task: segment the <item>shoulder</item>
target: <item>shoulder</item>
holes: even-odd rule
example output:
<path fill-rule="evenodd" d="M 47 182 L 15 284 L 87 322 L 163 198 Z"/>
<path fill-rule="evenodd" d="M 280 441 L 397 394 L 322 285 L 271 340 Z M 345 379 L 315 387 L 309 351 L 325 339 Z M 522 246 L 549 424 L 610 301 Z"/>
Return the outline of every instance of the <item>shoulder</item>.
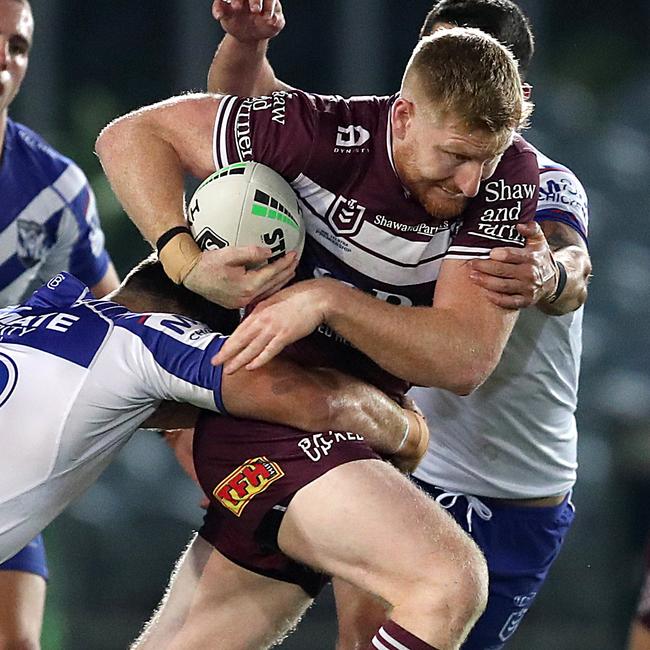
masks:
<path fill-rule="evenodd" d="M 73 162 L 64 156 L 50 145 L 41 135 L 21 123 L 8 120 L 8 132 L 11 132 L 14 147 L 22 149 L 24 153 L 30 155 L 40 163 L 44 167 L 50 167 L 53 169 L 63 169 Z"/>
<path fill-rule="evenodd" d="M 32 167 L 40 170 L 48 182 L 65 197 L 71 194 L 76 195 L 88 182 L 84 174 L 74 161 L 62 154 L 50 145 L 42 136 L 26 126 L 16 122 L 11 122 L 12 132 L 12 143 L 15 150 L 20 152 L 21 157 L 26 158 Z"/>

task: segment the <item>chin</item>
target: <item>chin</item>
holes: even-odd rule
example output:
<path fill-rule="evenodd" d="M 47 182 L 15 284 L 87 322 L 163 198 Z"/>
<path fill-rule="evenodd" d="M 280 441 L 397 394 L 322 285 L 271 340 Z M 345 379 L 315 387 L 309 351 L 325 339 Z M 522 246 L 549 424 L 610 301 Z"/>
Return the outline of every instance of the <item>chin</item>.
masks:
<path fill-rule="evenodd" d="M 431 216 L 440 220 L 451 220 L 459 217 L 462 213 L 468 201 L 464 198 L 458 199 L 444 199 L 439 196 L 434 197 L 428 196 L 416 197 L 425 209 Z"/>

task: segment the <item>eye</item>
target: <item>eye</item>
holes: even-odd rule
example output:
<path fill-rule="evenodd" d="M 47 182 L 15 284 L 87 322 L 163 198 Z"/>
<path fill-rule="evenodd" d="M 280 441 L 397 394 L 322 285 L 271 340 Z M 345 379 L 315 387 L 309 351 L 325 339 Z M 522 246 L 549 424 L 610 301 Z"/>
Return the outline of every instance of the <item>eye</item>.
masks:
<path fill-rule="evenodd" d="M 466 162 L 470 158 L 467 156 L 459 153 L 451 152 L 446 152 L 447 155 L 456 163 L 461 163 Z"/>
<path fill-rule="evenodd" d="M 29 50 L 29 44 L 25 41 L 21 39 L 14 39 L 9 42 L 9 49 L 12 54 L 17 55 L 27 54 Z"/>

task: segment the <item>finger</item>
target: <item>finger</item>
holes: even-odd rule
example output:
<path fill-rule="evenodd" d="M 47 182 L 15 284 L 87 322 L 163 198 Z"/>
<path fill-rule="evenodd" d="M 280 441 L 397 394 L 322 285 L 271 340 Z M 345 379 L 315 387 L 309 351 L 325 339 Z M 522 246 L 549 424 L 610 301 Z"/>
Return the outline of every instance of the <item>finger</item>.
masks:
<path fill-rule="evenodd" d="M 211 362 L 214 367 L 225 363 L 237 355 L 258 336 L 258 331 L 253 319 L 250 315 L 240 323 L 216 355 L 212 357 Z"/>
<path fill-rule="evenodd" d="M 529 252 L 526 248 L 506 247 L 501 247 L 492 250 L 490 254 L 490 259 L 495 261 L 518 264 L 528 261 Z"/>
<path fill-rule="evenodd" d="M 261 15 L 271 19 L 273 15 L 274 5 L 275 4 L 274 0 L 260 0 L 260 11 Z"/>
<path fill-rule="evenodd" d="M 214 0 L 212 7 L 212 13 L 214 18 L 219 21 L 226 16 L 227 13 L 231 8 L 229 0 Z"/>
<path fill-rule="evenodd" d="M 273 254 L 270 248 L 258 246 L 241 246 L 239 247 L 228 247 L 221 250 L 225 264 L 232 266 L 257 266 L 265 262 Z"/>
<path fill-rule="evenodd" d="M 264 0 L 249 0 L 249 9 L 251 13 L 261 13 L 263 10 Z"/>
<path fill-rule="evenodd" d="M 545 240 L 545 238 L 542 229 L 536 221 L 530 222 L 517 224 L 517 231 L 528 240 L 533 239 Z"/>
<path fill-rule="evenodd" d="M 492 276 L 504 278 L 512 278 L 517 277 L 517 271 L 520 270 L 520 265 L 512 262 L 514 261 L 510 259 L 505 262 L 497 261 L 489 259 L 491 260 L 472 260 L 470 265 L 471 271 Z"/>
<path fill-rule="evenodd" d="M 273 338 L 273 334 L 267 333 L 259 334 L 253 338 L 245 348 L 235 356 L 224 363 L 224 371 L 227 375 L 232 374 L 243 368 L 254 361 L 257 356 L 262 353 Z"/>
<path fill-rule="evenodd" d="M 279 3 L 277 0 L 273 0 L 270 4 L 270 16 L 273 18 L 277 18 L 277 14 L 279 5 Z"/>
<path fill-rule="evenodd" d="M 295 271 L 288 270 L 282 276 L 278 276 L 278 281 L 272 284 L 266 286 L 260 294 L 254 298 L 253 302 L 258 303 L 268 298 L 284 287 L 295 275 Z"/>
<path fill-rule="evenodd" d="M 253 333 L 250 332 L 250 328 L 247 321 L 243 321 L 222 347 L 218 353 L 211 360 L 211 364 L 215 366 L 224 364 L 239 354 L 253 338 Z"/>
<path fill-rule="evenodd" d="M 291 257 L 285 256 L 265 266 L 248 272 L 247 277 L 248 285 L 252 290 L 256 294 L 264 290 L 266 286 L 273 282 L 281 275 L 290 270 L 295 271 L 297 264 L 296 257 Z"/>
<path fill-rule="evenodd" d="M 508 295 L 513 295 L 522 293 L 522 285 L 519 281 L 511 279 L 504 279 L 477 273 L 471 273 L 470 278 L 475 284 L 495 293 L 500 293 Z"/>
<path fill-rule="evenodd" d="M 251 362 L 246 365 L 246 369 L 250 371 L 258 369 L 270 361 L 280 353 L 286 347 L 286 343 L 279 336 L 275 336 L 265 347 Z"/>
<path fill-rule="evenodd" d="M 485 294 L 490 302 L 502 308 L 510 310 L 515 310 L 527 307 L 531 305 L 532 301 L 519 294 L 510 295 L 488 291 L 486 291 Z"/>

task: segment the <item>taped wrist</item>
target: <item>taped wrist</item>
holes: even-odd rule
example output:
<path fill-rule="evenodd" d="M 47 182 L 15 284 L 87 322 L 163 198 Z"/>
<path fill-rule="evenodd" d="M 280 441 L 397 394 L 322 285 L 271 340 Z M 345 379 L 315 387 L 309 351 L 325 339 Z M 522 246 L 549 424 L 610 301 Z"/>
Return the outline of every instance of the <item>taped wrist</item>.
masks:
<path fill-rule="evenodd" d="M 406 456 L 420 458 L 425 452 L 428 446 L 429 438 L 427 425 L 423 417 L 414 411 L 404 410 L 407 420 L 407 427 L 402 439 L 394 455 L 397 456 Z"/>
<path fill-rule="evenodd" d="M 168 277 L 176 284 L 182 284 L 187 276 L 200 259 L 201 251 L 191 234 L 189 228 L 182 226 L 176 226 L 163 233 L 156 243 L 156 248 L 158 252 L 158 257 Z"/>

